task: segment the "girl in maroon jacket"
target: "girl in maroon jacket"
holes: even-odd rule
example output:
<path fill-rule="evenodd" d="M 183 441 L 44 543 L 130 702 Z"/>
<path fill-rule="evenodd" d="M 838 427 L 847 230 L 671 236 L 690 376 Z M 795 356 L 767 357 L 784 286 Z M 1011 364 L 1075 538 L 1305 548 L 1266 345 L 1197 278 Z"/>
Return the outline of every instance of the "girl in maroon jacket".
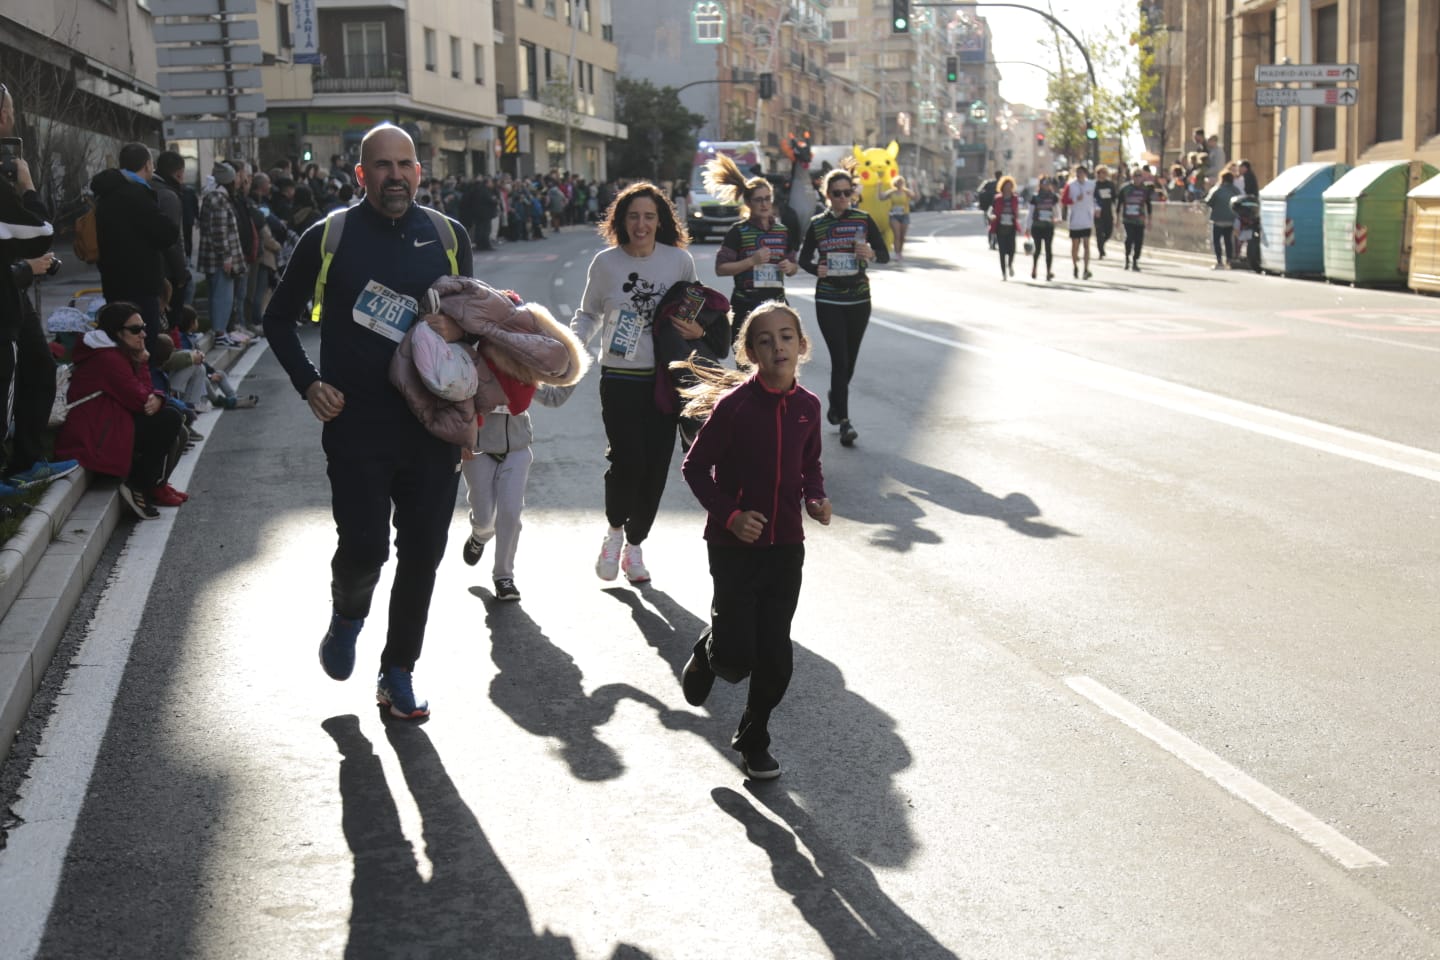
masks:
<path fill-rule="evenodd" d="M 135 305 L 121 301 L 107 304 L 97 315 L 97 329 L 88 332 L 74 350 L 74 366 L 67 397 L 72 406 L 55 440 L 56 458 L 74 458 L 89 471 L 121 477 L 120 495 L 141 519 L 155 519 L 160 515 L 154 505 L 177 506 L 189 497 L 166 482 L 184 446 L 183 418 L 177 408 L 165 403 L 153 386 L 146 361 L 144 321 Z"/>
<path fill-rule="evenodd" d="M 772 300 L 755 308 L 740 328 L 736 372 L 687 362 L 676 364 L 701 381 L 684 392 L 690 398 L 683 415 L 705 420 L 681 468 L 685 479 L 708 514 L 705 530 L 713 588 L 711 624 L 700 636 L 682 675 L 683 692 L 690 705 L 703 705 L 717 675 L 734 684 L 750 676 L 747 704 L 731 744 L 742 755 L 745 774 L 758 780 L 779 777 L 781 768 L 769 751 L 768 719 L 787 689 L 794 664 L 790 626 L 798 601 L 804 555 L 801 504 L 812 519 L 827 525 L 832 515 L 821 472 L 821 410 L 818 397 L 798 384 L 795 372 L 810 350 L 796 309 Z"/>

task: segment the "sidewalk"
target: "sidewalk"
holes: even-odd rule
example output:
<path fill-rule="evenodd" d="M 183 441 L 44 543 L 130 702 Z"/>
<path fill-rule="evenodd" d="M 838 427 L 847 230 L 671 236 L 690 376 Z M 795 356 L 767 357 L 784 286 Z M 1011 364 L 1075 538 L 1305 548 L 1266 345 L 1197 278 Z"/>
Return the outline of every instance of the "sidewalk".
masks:
<path fill-rule="evenodd" d="M 92 475 L 83 469 L 52 483 L 22 524 L 17 534 L 0 548 L 0 764 L 8 757 L 14 738 L 82 594 L 126 508 L 119 496 L 117 480 Z M 97 268 L 81 262 L 67 245 L 56 253 L 63 261 L 59 277 L 45 281 L 42 290 L 42 317 L 66 303 L 76 290 L 100 287 Z M 212 348 L 206 336 L 205 356 L 218 369 L 229 370 L 247 348 Z"/>

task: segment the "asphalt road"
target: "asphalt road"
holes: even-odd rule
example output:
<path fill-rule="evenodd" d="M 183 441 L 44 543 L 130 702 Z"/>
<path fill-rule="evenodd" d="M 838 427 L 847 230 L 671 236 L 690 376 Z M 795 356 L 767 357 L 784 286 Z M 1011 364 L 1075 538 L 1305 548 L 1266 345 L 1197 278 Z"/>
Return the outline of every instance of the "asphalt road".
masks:
<path fill-rule="evenodd" d="M 1077 283 L 1062 258 L 1055 282 L 1002 281 L 973 213 L 916 215 L 905 266 L 882 269 L 851 405 L 861 441 L 849 451 L 827 436 L 825 465 L 836 521 L 809 533 L 793 686 L 772 726 L 784 776 L 770 784 L 747 783 L 727 746 L 744 692 L 721 685 L 703 710 L 686 706 L 677 679 L 710 600 L 699 511 L 675 471 L 646 554 L 653 586 L 598 582 L 603 438 L 593 375 L 560 410 L 536 410 L 536 453 L 517 570 L 521 604 L 495 603 L 487 569 L 459 562 L 467 524 L 458 506 L 416 683 L 435 713 L 423 727 L 383 722 L 372 703 L 368 669 L 383 643 L 383 602 L 364 629 L 356 677 L 339 685 L 322 676 L 314 651 L 328 618 L 328 560 L 334 544 L 317 426 L 268 353 L 258 353 L 244 383 L 263 403 L 219 417 L 187 482 L 194 499 L 163 522 L 137 526 L 94 586 L 28 736 L 1 782 L 14 789 L 0 864 L 0 957 L 142 957 L 847 958 L 1410 958 L 1440 956 L 1440 869 L 1435 638 L 1440 620 L 1440 377 L 1440 304 L 1410 295 L 1227 272 L 1155 257 L 1136 275 L 1109 258 Z M 595 236 L 578 230 L 480 258 L 479 275 L 564 311 L 578 302 Z M 790 286 L 815 340 L 802 380 L 823 396 L 830 371 L 803 276 Z M 713 243 L 694 249 L 703 276 L 713 277 Z"/>

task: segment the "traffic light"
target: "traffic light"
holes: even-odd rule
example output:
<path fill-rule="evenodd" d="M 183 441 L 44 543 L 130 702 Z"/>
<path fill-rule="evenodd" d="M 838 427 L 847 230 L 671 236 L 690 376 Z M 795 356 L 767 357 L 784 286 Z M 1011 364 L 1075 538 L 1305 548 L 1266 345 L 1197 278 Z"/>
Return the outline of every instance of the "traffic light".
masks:
<path fill-rule="evenodd" d="M 1088 140 L 1096 140 L 1098 137 L 1098 132 L 1094 125 L 1087 118 L 1085 135 Z"/>
<path fill-rule="evenodd" d="M 774 78 L 772 73 L 767 72 L 759 74 L 759 98 L 763 100 L 767 100 L 772 98 L 774 94 Z"/>
<path fill-rule="evenodd" d="M 1035 136 L 1037 148 L 1044 148 L 1045 144 L 1045 134 L 1041 132 L 1037 132 Z"/>
<path fill-rule="evenodd" d="M 310 143 L 306 143 L 303 146 L 301 161 L 309 164 L 313 159 L 313 148 Z"/>
<path fill-rule="evenodd" d="M 910 5 L 909 0 L 892 0 L 892 33 L 908 33 L 910 26 Z"/>
<path fill-rule="evenodd" d="M 954 83 L 958 81 L 958 57 L 954 56 L 948 56 L 946 62 L 947 82 Z"/>

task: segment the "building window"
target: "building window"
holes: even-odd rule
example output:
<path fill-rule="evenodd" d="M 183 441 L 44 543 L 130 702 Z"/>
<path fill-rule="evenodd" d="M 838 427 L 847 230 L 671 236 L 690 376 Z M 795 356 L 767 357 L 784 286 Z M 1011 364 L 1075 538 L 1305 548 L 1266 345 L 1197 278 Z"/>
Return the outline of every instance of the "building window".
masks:
<path fill-rule="evenodd" d="M 1338 54 L 1338 4 L 1315 10 L 1314 17 L 1314 60 L 1318 63 L 1336 63 Z M 1337 116 L 1341 108 L 1317 108 L 1314 113 L 1312 149 L 1316 151 L 1332 150 L 1336 148 Z"/>
<path fill-rule="evenodd" d="M 479 44 L 473 44 L 473 62 L 474 82 L 478 85 L 483 85 L 485 75 L 484 52 L 483 46 Z"/>
<path fill-rule="evenodd" d="M 461 51 L 461 40 L 457 37 L 451 35 L 450 42 L 451 76 L 455 79 L 462 79 Z"/>
<path fill-rule="evenodd" d="M 725 30 L 725 13 L 721 4 L 712 0 L 697 0 L 692 8 L 693 35 L 695 44 L 718 44 L 723 42 Z"/>
<path fill-rule="evenodd" d="M 848 54 L 844 51 L 829 51 L 826 55 L 826 63 L 832 65 L 845 66 L 848 62 Z"/>
<path fill-rule="evenodd" d="M 521 41 L 521 70 L 523 86 L 520 92 L 521 98 L 535 99 L 538 88 L 538 62 L 535 44 L 527 41 Z"/>
<path fill-rule="evenodd" d="M 580 24 L 580 30 L 588 35 L 591 31 L 591 15 L 590 0 L 583 0 L 581 5 Z"/>
<path fill-rule="evenodd" d="M 602 40 L 613 43 L 613 0 L 601 0 L 600 7 L 601 28 Z"/>
<path fill-rule="evenodd" d="M 1379 0 L 1377 22 L 1377 56 L 1374 142 L 1399 140 L 1403 135 L 1403 123 L 1405 96 L 1405 66 L 1404 43 L 1406 0 Z"/>
<path fill-rule="evenodd" d="M 425 27 L 423 33 L 424 41 L 425 69 L 430 72 L 438 72 L 437 36 L 434 30 Z"/>
<path fill-rule="evenodd" d="M 343 39 L 343 52 L 345 64 L 345 76 L 353 78 L 370 77 L 383 77 L 386 73 L 386 57 L 385 26 L 383 22 L 353 22 L 345 24 Z"/>
<path fill-rule="evenodd" d="M 837 40 L 846 39 L 847 35 L 847 26 L 848 22 L 841 20 L 832 23 L 832 38 Z"/>
<path fill-rule="evenodd" d="M 546 47 L 543 54 L 544 70 L 544 78 L 547 83 L 553 79 L 554 75 L 552 63 L 552 50 Z"/>
<path fill-rule="evenodd" d="M 545 0 L 544 5 L 544 14 L 551 18 L 557 18 L 557 8 L 555 0 Z"/>
<path fill-rule="evenodd" d="M 289 49 L 294 47 L 290 23 L 290 4 L 276 4 L 277 28 L 277 48 L 282 49 Z"/>
<path fill-rule="evenodd" d="M 592 95 L 596 92 L 594 70 L 594 63 L 587 63 L 586 67 L 588 90 Z"/>

